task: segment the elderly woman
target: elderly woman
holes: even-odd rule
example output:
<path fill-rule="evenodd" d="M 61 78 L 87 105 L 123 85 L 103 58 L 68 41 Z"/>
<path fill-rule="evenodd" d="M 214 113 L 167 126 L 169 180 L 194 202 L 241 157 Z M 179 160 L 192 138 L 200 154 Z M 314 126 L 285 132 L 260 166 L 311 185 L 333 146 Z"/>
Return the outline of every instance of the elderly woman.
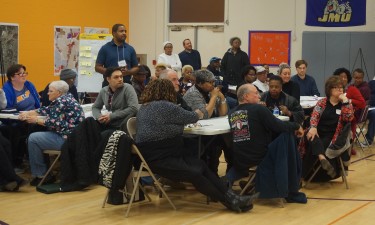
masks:
<path fill-rule="evenodd" d="M 149 83 L 143 94 L 143 103 L 137 115 L 137 128 L 136 143 L 148 164 L 156 174 L 174 181 L 182 181 L 191 182 L 198 191 L 210 197 L 223 203 L 228 209 L 241 212 L 252 209 L 253 196 L 239 196 L 230 191 L 221 181 L 218 177 L 209 170 L 204 162 L 197 158 L 183 154 L 183 143 L 182 136 L 184 128 L 184 124 L 194 123 L 204 116 L 198 109 L 194 112 L 187 111 L 176 104 L 176 93 L 170 80 L 160 79 Z"/>
<path fill-rule="evenodd" d="M 182 76 L 179 80 L 180 86 L 180 90 L 182 94 L 185 94 L 187 90 L 195 84 L 195 80 L 196 80 L 195 76 L 193 74 L 194 70 L 192 66 L 188 65 L 185 65 L 182 69 Z"/>
<path fill-rule="evenodd" d="M 344 93 L 344 82 L 338 76 L 332 76 L 325 82 L 325 93 L 327 97 L 318 101 L 311 116 L 310 123 L 310 127 L 306 135 L 308 148 L 303 160 L 304 174 L 305 179 L 309 177 L 313 163 L 318 159 L 323 169 L 323 170 L 315 176 L 315 180 L 326 181 L 337 178 L 340 166 L 336 159 L 328 151 L 330 146 L 336 144 L 346 142 L 348 135 L 350 135 L 350 122 L 353 118 L 353 107 L 349 99 Z M 349 161 L 349 155 L 345 148 L 344 151 L 335 153 L 345 161 Z"/>
<path fill-rule="evenodd" d="M 173 46 L 171 42 L 167 41 L 163 43 L 163 45 L 164 53 L 160 54 L 158 57 L 157 63 L 164 63 L 170 66 L 171 66 L 171 68 L 177 72 L 181 70 L 182 66 L 182 64 L 178 55 L 179 54 L 172 54 L 173 48 Z"/>
<path fill-rule="evenodd" d="M 304 120 L 304 112 L 302 108 L 298 102 L 294 97 L 287 94 L 282 91 L 282 86 L 283 82 L 281 78 L 277 76 L 272 76 L 269 81 L 269 91 L 262 93 L 261 100 L 267 107 L 272 112 L 276 106 L 282 114 L 289 117 L 291 121 L 298 122 L 296 123 L 302 124 Z"/>
<path fill-rule="evenodd" d="M 44 161 L 43 150 L 50 149 L 59 150 L 68 136 L 78 124 L 84 120 L 84 113 L 82 108 L 70 93 L 68 93 L 69 85 L 64 81 L 53 81 L 49 86 L 49 90 L 48 95 L 51 102 L 50 106 L 44 106 L 37 110 L 25 112 L 20 114 L 19 118 L 29 123 L 37 124 L 46 127 L 48 131 L 38 132 L 33 133 L 29 136 L 28 141 L 29 160 L 33 179 L 30 183 L 30 185 L 35 186 L 41 181 L 47 170 L 47 166 Z M 44 181 L 47 183 L 52 183 L 55 179 L 51 175 Z"/>
<path fill-rule="evenodd" d="M 299 103 L 300 99 L 300 88 L 298 84 L 292 81 L 291 80 L 291 69 L 289 65 L 285 63 L 282 63 L 279 65 L 278 74 L 281 78 L 283 83 L 282 84 L 282 91 L 289 95 L 294 97 Z"/>

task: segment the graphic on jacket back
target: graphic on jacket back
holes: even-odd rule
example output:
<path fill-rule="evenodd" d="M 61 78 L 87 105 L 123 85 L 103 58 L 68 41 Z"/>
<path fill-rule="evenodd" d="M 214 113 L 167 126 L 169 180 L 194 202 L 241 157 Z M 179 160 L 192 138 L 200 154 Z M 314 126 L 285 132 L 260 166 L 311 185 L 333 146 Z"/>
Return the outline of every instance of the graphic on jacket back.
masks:
<path fill-rule="evenodd" d="M 250 134 L 248 120 L 248 115 L 246 110 L 238 110 L 240 111 L 236 111 L 231 114 L 229 120 L 231 129 L 233 132 L 233 141 L 235 142 L 246 141 L 250 140 Z"/>

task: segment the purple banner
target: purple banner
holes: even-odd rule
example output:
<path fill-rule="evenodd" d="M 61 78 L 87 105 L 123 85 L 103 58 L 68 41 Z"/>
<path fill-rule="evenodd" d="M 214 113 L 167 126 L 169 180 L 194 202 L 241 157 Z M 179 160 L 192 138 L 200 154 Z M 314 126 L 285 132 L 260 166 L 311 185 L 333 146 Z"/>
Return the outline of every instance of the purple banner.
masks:
<path fill-rule="evenodd" d="M 306 9 L 306 25 L 309 26 L 336 27 L 358 26 L 366 24 L 366 0 L 307 0 Z"/>

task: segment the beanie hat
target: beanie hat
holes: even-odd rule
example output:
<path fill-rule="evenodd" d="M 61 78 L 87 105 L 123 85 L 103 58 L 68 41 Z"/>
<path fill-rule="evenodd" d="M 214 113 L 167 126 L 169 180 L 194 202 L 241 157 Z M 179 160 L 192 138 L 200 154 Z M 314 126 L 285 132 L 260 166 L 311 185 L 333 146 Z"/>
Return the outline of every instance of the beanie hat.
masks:
<path fill-rule="evenodd" d="M 63 69 L 60 73 L 60 80 L 65 80 L 73 78 L 76 78 L 77 74 L 76 72 L 71 69 Z"/>

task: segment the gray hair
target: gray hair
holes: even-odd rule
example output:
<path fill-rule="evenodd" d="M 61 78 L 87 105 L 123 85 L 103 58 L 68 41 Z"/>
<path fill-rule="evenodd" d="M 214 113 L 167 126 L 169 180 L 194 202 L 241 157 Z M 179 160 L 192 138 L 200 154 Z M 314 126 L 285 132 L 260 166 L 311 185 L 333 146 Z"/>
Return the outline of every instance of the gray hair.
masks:
<path fill-rule="evenodd" d="M 284 68 L 285 69 L 287 69 L 285 68 L 290 69 L 292 68 L 286 63 L 281 63 L 279 66 L 279 68 L 277 72 L 279 76 L 282 72 Z"/>
<path fill-rule="evenodd" d="M 49 87 L 53 87 L 54 88 L 60 92 L 64 95 L 67 94 L 68 90 L 69 90 L 69 86 L 66 82 L 62 80 L 57 80 L 59 81 L 54 81 L 49 84 Z"/>
<path fill-rule="evenodd" d="M 240 86 L 237 91 L 237 98 L 239 103 L 243 102 L 244 100 L 244 95 L 250 92 L 249 87 L 249 86 L 253 84 L 244 84 Z"/>
<path fill-rule="evenodd" d="M 166 69 L 161 71 L 159 75 L 159 79 L 169 79 L 168 75 L 171 71 L 172 72 L 178 73 L 174 70 L 169 68 Z"/>
<path fill-rule="evenodd" d="M 215 80 L 215 76 L 214 75 L 211 71 L 204 69 L 200 70 L 198 70 L 194 72 L 194 76 L 196 77 L 196 84 L 200 84 L 211 81 Z"/>

